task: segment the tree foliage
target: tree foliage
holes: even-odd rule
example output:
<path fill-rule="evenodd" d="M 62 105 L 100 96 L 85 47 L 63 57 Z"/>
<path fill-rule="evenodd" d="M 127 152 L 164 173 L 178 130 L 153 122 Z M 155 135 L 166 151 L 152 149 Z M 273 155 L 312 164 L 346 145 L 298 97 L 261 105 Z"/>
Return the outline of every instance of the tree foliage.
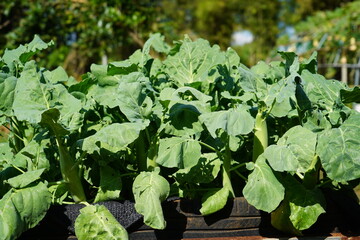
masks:
<path fill-rule="evenodd" d="M 295 31 L 296 38 L 290 39 L 279 39 L 279 44 L 286 44 L 290 46 L 290 50 L 295 50 L 304 56 L 309 56 L 314 51 L 318 51 L 318 58 L 320 63 L 351 63 L 355 64 L 359 61 L 360 53 L 359 49 L 360 47 L 360 1 L 354 1 L 332 11 L 320 11 L 303 21 L 295 25 Z M 333 77 L 333 75 L 328 75 L 328 77 Z"/>
<path fill-rule="evenodd" d="M 109 1 L 93 0 L 16 0 L 0 2 L 0 49 L 13 48 L 31 40 L 36 33 L 46 41 L 54 40 L 57 46 L 40 55 L 37 60 L 41 60 L 46 55 L 47 61 L 43 60 L 43 64 L 50 69 L 61 63 L 68 73 L 77 77 L 89 70 L 91 61 L 99 63 L 115 59 L 124 59 L 137 49 L 143 47 L 144 39 L 148 38 L 152 32 L 161 32 L 166 38 L 169 43 L 187 34 L 194 39 L 202 37 L 208 39 L 211 44 L 217 44 L 224 50 L 232 43 L 232 34 L 236 31 L 249 30 L 253 36 L 253 42 L 240 46 L 234 46 L 241 58 L 243 63 L 247 65 L 253 65 L 258 61 L 267 57 L 276 44 L 278 37 L 284 34 L 287 27 L 291 26 L 317 11 L 322 10 L 332 10 L 351 0 L 290 0 L 278 1 L 257 0 L 249 1 L 227 0 L 208 0 L 204 1 L 182 0 L 114 0 Z"/>

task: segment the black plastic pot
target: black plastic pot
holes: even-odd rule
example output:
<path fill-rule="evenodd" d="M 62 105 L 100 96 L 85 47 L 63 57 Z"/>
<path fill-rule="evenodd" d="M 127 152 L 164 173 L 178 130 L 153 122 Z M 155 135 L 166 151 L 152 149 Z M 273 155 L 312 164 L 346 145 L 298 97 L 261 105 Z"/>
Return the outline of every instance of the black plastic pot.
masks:
<path fill-rule="evenodd" d="M 135 240 L 145 239 L 147 240 L 158 239 L 171 240 L 189 238 L 202 238 L 206 239 L 220 237 L 260 236 L 267 237 L 293 237 L 278 231 L 271 226 L 269 214 L 259 211 L 247 203 L 244 198 L 235 198 L 227 203 L 224 209 L 214 214 L 207 216 L 201 216 L 199 210 L 201 206 L 201 202 L 196 200 L 178 199 L 169 200 L 163 204 L 164 215 L 167 222 L 167 226 L 165 230 L 155 230 L 143 224 L 141 215 L 135 211 L 133 203 L 128 201 L 120 202 L 110 202 L 100 203 L 107 207 L 124 227 L 128 230 L 130 239 Z M 327 213 L 320 216 L 317 223 L 309 229 L 303 232 L 307 236 L 328 236 L 332 233 L 339 232 L 347 236 L 360 236 L 360 208 L 357 202 L 340 196 L 327 197 Z M 44 219 L 37 227 L 23 234 L 20 240 L 43 239 L 57 239 L 61 240 L 70 239 L 74 240 L 74 222 L 80 210 L 85 205 L 76 204 L 64 206 L 53 206 Z"/>

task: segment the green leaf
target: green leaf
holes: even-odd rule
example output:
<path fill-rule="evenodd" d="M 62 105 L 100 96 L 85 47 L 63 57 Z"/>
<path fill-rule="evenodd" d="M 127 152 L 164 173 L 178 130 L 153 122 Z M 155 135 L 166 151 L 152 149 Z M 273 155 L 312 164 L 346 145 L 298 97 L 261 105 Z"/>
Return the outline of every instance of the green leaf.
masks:
<path fill-rule="evenodd" d="M 120 109 L 124 114 L 128 120 L 132 122 L 140 121 L 149 117 L 152 107 L 153 103 L 150 97 L 148 97 L 146 93 L 147 85 L 150 81 L 141 73 L 136 72 L 130 74 L 126 76 L 126 81 L 124 78 L 119 84 L 116 102 Z"/>
<path fill-rule="evenodd" d="M 172 56 L 168 56 L 166 60 L 163 62 L 164 66 L 164 71 L 175 84 L 182 86 L 196 82 L 203 82 L 207 80 L 210 70 L 218 64 L 223 64 L 225 61 L 225 54 L 220 52 L 219 46 L 215 45 L 211 48 L 208 41 L 201 39 L 196 40 L 198 41 L 192 42 L 189 38 L 185 38 L 181 45 L 180 49 L 176 54 Z"/>
<path fill-rule="evenodd" d="M 136 123 L 114 123 L 102 128 L 97 132 L 95 134 L 84 139 L 82 143 L 82 150 L 88 152 L 88 153 L 99 152 L 101 148 L 105 149 L 114 153 L 124 150 L 127 146 L 135 141 L 139 136 L 141 130 L 145 129 L 149 122 L 142 123 L 138 122 Z"/>
<path fill-rule="evenodd" d="M 185 100 L 188 102 L 192 102 L 197 101 L 202 103 L 205 104 L 211 101 L 212 99 L 213 98 L 191 87 L 179 87 L 173 92 L 171 97 L 171 101 L 175 103 L 181 102 L 181 100 Z"/>
<path fill-rule="evenodd" d="M 239 83 L 242 89 L 246 92 L 256 93 L 261 92 L 266 90 L 266 85 L 264 81 L 257 75 L 245 66 L 243 65 L 242 65 L 238 68 L 240 75 Z"/>
<path fill-rule="evenodd" d="M 90 67 L 91 72 L 95 77 L 97 79 L 97 83 L 102 87 L 107 86 L 115 86 L 119 83 L 120 77 L 121 76 L 114 76 L 108 75 L 108 66 L 104 65 L 102 65 L 92 64 Z"/>
<path fill-rule="evenodd" d="M 75 222 L 75 231 L 76 237 L 80 240 L 128 240 L 128 235 L 126 229 L 121 225 L 105 206 L 101 205 L 90 205 L 85 207 L 80 210 L 80 214 L 77 218 Z"/>
<path fill-rule="evenodd" d="M 15 177 L 8 179 L 7 182 L 11 187 L 16 188 L 23 188 L 34 182 L 40 178 L 45 169 L 39 169 L 37 170 L 29 171 Z"/>
<path fill-rule="evenodd" d="M 47 144 L 49 144 L 49 140 L 43 140 L 40 142 L 38 142 L 34 139 L 31 141 L 22 149 L 15 155 L 15 159 L 13 163 L 15 166 L 22 167 L 16 164 L 17 163 L 26 162 L 26 167 L 28 171 L 45 168 L 47 170 L 51 169 L 50 168 L 50 164 L 49 159 L 47 159 L 46 153 L 45 153 L 48 147 Z"/>
<path fill-rule="evenodd" d="M 100 183 L 98 191 L 96 196 L 94 202 L 98 202 L 111 200 L 115 200 L 119 199 L 121 190 L 122 189 L 121 172 L 109 166 L 101 166 L 100 169 Z"/>
<path fill-rule="evenodd" d="M 209 192 L 205 195 L 204 196 L 202 200 L 202 206 L 199 212 L 203 215 L 208 215 L 216 212 L 222 209 L 226 205 L 230 192 L 226 187 L 224 187 L 216 191 L 213 191 Z"/>
<path fill-rule="evenodd" d="M 8 165 L 11 161 L 12 160 L 14 155 L 12 151 L 12 148 L 10 147 L 8 142 L 2 142 L 4 143 L 0 143 L 0 171 L 4 168 L 8 166 Z"/>
<path fill-rule="evenodd" d="M 11 190 L 6 194 L 3 197 L 0 201 L 0 233 L 1 231 L 0 240 L 6 240 L 15 239 L 20 236 L 21 233 L 29 229 L 34 227 L 42 220 L 50 206 L 51 200 L 51 195 L 47 189 L 46 185 L 42 183 L 38 183 L 37 185 L 31 187 L 15 190 Z"/>
<path fill-rule="evenodd" d="M 247 201 L 256 208 L 267 212 L 271 212 L 277 208 L 280 203 L 284 198 L 285 190 L 283 186 L 279 181 L 274 174 L 273 170 L 269 167 L 263 155 L 260 155 L 256 161 L 254 170 L 248 177 L 248 181 L 245 186 L 243 190 L 243 194 Z"/>
<path fill-rule="evenodd" d="M 44 111 L 41 115 L 41 119 L 40 124 L 46 127 L 51 133 L 52 134 L 58 136 L 64 136 L 70 133 L 69 132 L 69 131 L 62 126 L 62 125 L 58 123 L 58 121 L 60 117 L 60 113 L 58 109 L 54 108 Z"/>
<path fill-rule="evenodd" d="M 330 111 L 332 110 L 335 103 L 339 101 L 340 95 L 340 90 L 345 88 L 344 84 L 338 81 L 332 80 L 327 80 L 322 76 L 318 74 L 311 74 L 308 70 L 304 70 L 301 75 L 302 81 L 306 94 L 312 103 L 315 103 Z"/>
<path fill-rule="evenodd" d="M 201 156 L 201 147 L 198 141 L 191 139 L 187 138 L 175 137 L 170 138 L 164 138 L 159 140 L 159 147 L 158 156 L 155 161 L 162 166 L 170 168 L 176 167 L 181 169 L 182 168 L 189 168 L 196 165 Z"/>
<path fill-rule="evenodd" d="M 145 54 L 149 54 L 150 52 L 150 47 L 151 47 L 156 51 L 160 53 L 163 53 L 168 54 L 170 50 L 170 46 L 164 41 L 164 35 L 163 37 L 160 33 L 156 33 L 154 34 L 150 34 L 150 35 L 149 39 L 145 42 L 143 49 L 143 53 Z"/>
<path fill-rule="evenodd" d="M 44 72 L 44 76 L 47 81 L 48 82 L 54 84 L 61 83 L 65 83 L 69 81 L 69 79 L 68 75 L 65 70 L 65 69 L 60 66 L 55 69 L 51 71 L 46 71 Z M 71 82 L 71 77 L 70 80 Z"/>
<path fill-rule="evenodd" d="M 324 197 L 320 189 L 316 188 L 312 189 L 307 189 L 301 184 L 289 175 L 285 182 L 286 192 L 286 197 L 289 201 L 290 209 L 290 220 L 295 228 L 299 230 L 307 229 L 313 225 L 317 220 L 321 213 L 325 213 L 326 202 Z"/>
<path fill-rule="evenodd" d="M 42 74 L 38 72 L 36 67 L 33 62 L 29 62 L 18 80 L 18 84 L 16 85 L 14 97 L 13 110 L 16 117 L 20 120 L 24 120 L 35 124 L 40 122 L 42 113 L 51 108 L 57 108 L 60 112 L 60 117 L 59 121 L 63 124 L 70 130 L 74 130 L 81 126 L 80 120 L 82 115 L 80 111 L 82 107 L 81 101 L 77 99 L 67 92 L 66 88 L 61 84 L 45 84 L 41 83 Z"/>
<path fill-rule="evenodd" d="M 10 71 L 13 71 L 16 63 L 23 63 L 23 64 L 28 61 L 31 57 L 39 51 L 45 49 L 54 44 L 53 40 L 48 43 L 43 42 L 38 35 L 35 35 L 33 40 L 29 43 L 24 45 L 20 45 L 17 49 L 11 50 L 6 49 L 2 58 L 4 62 L 8 65 Z"/>
<path fill-rule="evenodd" d="M 354 180 L 360 178 L 360 153 L 359 149 L 360 143 L 360 113 L 354 113 L 338 128 L 334 128 L 329 130 L 325 130 L 322 134 L 319 135 L 318 143 L 316 151 L 320 158 L 323 167 L 329 178 L 338 182 Z"/>
<path fill-rule="evenodd" d="M 138 69 L 137 65 L 128 60 L 124 60 L 124 61 L 113 62 L 109 63 L 107 71 L 107 74 L 111 75 L 115 75 L 119 74 L 123 75 L 133 73 L 131 72 L 136 72 Z"/>
<path fill-rule="evenodd" d="M 265 149 L 264 156 L 268 161 L 271 167 L 276 171 L 283 172 L 283 171 L 294 172 L 300 172 L 305 173 L 308 169 L 314 157 L 315 153 L 315 148 L 317 141 L 317 135 L 311 131 L 303 127 L 299 126 L 295 126 L 287 131 L 278 141 L 276 145 L 272 145 Z"/>
<path fill-rule="evenodd" d="M 279 81 L 280 79 L 285 78 L 285 69 L 281 66 L 280 62 L 272 62 L 268 64 L 262 61 L 261 61 L 251 68 L 251 72 L 255 73 L 261 77 L 265 82 L 269 82 L 272 84 L 275 82 Z"/>
<path fill-rule="evenodd" d="M 300 65 L 298 57 L 294 52 L 288 52 L 278 51 L 278 52 L 285 61 L 285 65 L 286 75 L 287 76 L 293 73 L 297 73 L 299 71 L 300 67 Z"/>
<path fill-rule="evenodd" d="M 200 113 L 198 109 L 192 104 L 187 104 L 177 103 L 172 105 L 168 112 L 169 116 L 168 121 L 164 122 L 165 132 L 170 135 L 179 136 L 189 136 L 201 133 L 203 130 L 202 124 L 199 121 L 199 117 Z"/>
<path fill-rule="evenodd" d="M 359 86 L 355 86 L 354 88 L 345 89 L 341 89 L 340 92 L 341 101 L 345 104 L 346 103 L 354 103 L 352 102 L 360 103 L 360 88 Z"/>
<path fill-rule="evenodd" d="M 161 203 L 163 201 L 168 197 L 170 190 L 170 186 L 164 177 L 160 176 L 158 172 L 154 171 L 155 172 L 141 172 L 136 178 L 133 184 L 133 191 L 135 199 L 135 207 L 136 211 L 144 216 L 144 223 L 153 228 L 158 229 L 164 229 L 166 226 L 166 222 L 164 218 Z"/>
<path fill-rule="evenodd" d="M 249 133 L 253 130 L 255 122 L 254 118 L 250 114 L 246 109 L 241 107 L 236 107 L 238 108 L 234 108 L 224 111 L 226 110 L 202 114 L 199 118 L 202 123 L 204 123 L 213 138 L 217 137 L 216 132 L 218 129 L 222 129 L 232 136 L 244 135 Z"/>
<path fill-rule="evenodd" d="M 190 183 L 209 183 L 215 179 L 218 175 L 222 162 L 218 157 L 216 153 L 206 153 L 201 156 L 201 157 L 196 165 L 190 168 L 180 169 L 175 173 L 175 178 L 176 176 L 177 181 L 181 182 Z"/>
<path fill-rule="evenodd" d="M 12 76 L 5 78 L 0 78 L 0 116 L 2 115 L 11 116 L 13 115 L 12 111 L 12 107 L 14 99 L 14 93 L 17 82 L 17 78 Z"/>
<path fill-rule="evenodd" d="M 101 105 L 111 107 L 109 108 L 114 108 L 118 106 L 117 98 L 118 94 L 118 90 L 117 86 L 109 85 L 101 86 L 95 84 L 89 87 L 87 97 L 89 99 L 93 99 L 98 103 Z"/>

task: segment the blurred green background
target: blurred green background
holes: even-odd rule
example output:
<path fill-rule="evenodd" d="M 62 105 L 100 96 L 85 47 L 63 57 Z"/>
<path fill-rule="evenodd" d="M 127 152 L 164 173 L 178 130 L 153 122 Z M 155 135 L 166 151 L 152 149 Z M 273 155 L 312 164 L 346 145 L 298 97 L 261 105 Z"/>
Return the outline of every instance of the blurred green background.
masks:
<path fill-rule="evenodd" d="M 114 0 L 105 1 L 93 0 L 1 0 L 0 5 L 0 56 L 6 48 L 14 48 L 21 44 L 31 41 L 35 33 L 45 41 L 54 40 L 57 45 L 38 57 L 44 67 L 51 69 L 61 65 L 72 75 L 79 79 L 82 74 L 89 70 L 90 63 L 105 63 L 109 61 L 125 59 L 133 52 L 142 46 L 151 33 L 160 32 L 169 43 L 183 38 L 186 33 L 193 39 L 204 38 L 224 49 L 231 46 L 238 52 L 243 63 L 249 67 L 261 60 L 268 61 L 277 59 L 276 50 L 294 51 L 305 57 L 309 55 L 315 50 L 319 52 L 319 63 L 326 64 L 319 70 L 329 78 L 340 79 L 341 73 L 340 68 L 333 65 L 338 63 L 357 64 L 360 58 L 360 1 L 340 0 L 256 0 L 249 1 L 241 0 Z M 348 68 L 349 79 L 356 79 L 356 68 Z M 351 84 L 356 84 L 356 80 L 349 80 Z"/>

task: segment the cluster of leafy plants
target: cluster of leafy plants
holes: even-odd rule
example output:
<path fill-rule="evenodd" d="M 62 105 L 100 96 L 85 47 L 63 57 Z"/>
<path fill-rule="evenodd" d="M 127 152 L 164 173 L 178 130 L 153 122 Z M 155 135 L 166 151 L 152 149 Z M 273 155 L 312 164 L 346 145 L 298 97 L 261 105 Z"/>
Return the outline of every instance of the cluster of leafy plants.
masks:
<path fill-rule="evenodd" d="M 136 211 L 143 215 L 144 223 L 158 230 L 166 227 L 161 202 L 171 196 L 202 199 L 201 214 L 208 215 L 222 209 L 229 199 L 243 195 L 250 204 L 261 210 L 272 213 L 272 224 L 278 229 L 300 235 L 302 230 L 310 228 L 326 210 L 326 201 L 321 189 L 351 188 L 360 179 L 360 114 L 345 104 L 360 101 L 360 88 L 350 88 L 338 81 L 325 79 L 317 73 L 316 53 L 309 59 L 301 61 L 293 52 L 279 52 L 285 61 L 268 63 L 260 62 L 250 69 L 241 64 L 237 53 L 230 48 L 226 52 L 202 39 L 191 41 L 188 37 L 169 46 L 160 34 L 153 34 L 142 49 L 135 52 L 129 59 L 102 65 L 93 64 L 90 71 L 78 82 L 59 67 L 51 71 L 41 68 L 31 57 L 39 51 L 51 46 L 53 42 L 45 43 L 36 35 L 33 41 L 14 50 L 6 50 L 0 61 L 0 123 L 11 131 L 7 142 L 0 143 L 0 239 L 14 239 L 40 222 L 52 204 L 85 203 L 74 225 L 78 239 L 94 239 L 99 235 L 127 239 L 127 233 L 104 206 L 90 204 L 102 201 L 128 199 L 135 201 Z"/>

